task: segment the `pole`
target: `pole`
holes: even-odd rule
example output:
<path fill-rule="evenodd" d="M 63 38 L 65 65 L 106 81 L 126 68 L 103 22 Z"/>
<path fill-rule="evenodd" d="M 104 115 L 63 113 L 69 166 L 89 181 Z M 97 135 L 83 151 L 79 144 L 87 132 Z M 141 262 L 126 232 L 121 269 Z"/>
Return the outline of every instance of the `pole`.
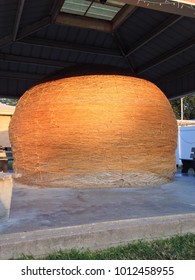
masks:
<path fill-rule="evenodd" d="M 183 105 L 183 96 L 181 99 L 181 120 L 185 119 L 184 118 L 184 114 Z"/>

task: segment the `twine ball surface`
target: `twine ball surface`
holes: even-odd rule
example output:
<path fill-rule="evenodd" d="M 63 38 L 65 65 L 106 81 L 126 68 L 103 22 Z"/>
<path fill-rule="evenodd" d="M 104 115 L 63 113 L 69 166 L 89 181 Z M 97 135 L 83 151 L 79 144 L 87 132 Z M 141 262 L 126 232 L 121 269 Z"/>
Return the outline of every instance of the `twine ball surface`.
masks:
<path fill-rule="evenodd" d="M 133 77 L 118 75 L 87 75 L 64 78 L 47 82 L 37 85 L 26 92 L 19 101 L 14 115 L 10 124 L 10 138 L 12 146 L 14 159 L 14 170 L 19 181 L 28 185 L 36 185 L 50 187 L 90 188 L 99 187 L 131 187 L 153 185 L 158 185 L 170 181 L 173 177 L 175 170 L 175 152 L 177 140 L 177 128 L 175 116 L 167 99 L 157 86 L 145 80 Z"/>

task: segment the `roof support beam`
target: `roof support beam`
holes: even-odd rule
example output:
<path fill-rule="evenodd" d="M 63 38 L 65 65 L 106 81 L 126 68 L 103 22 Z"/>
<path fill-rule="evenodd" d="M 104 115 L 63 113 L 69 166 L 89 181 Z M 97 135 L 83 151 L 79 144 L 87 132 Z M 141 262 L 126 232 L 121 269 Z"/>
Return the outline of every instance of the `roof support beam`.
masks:
<path fill-rule="evenodd" d="M 114 50 L 102 48 L 93 47 L 84 45 L 68 43 L 59 41 L 46 40 L 35 38 L 27 37 L 29 38 L 25 38 L 18 43 L 20 43 L 34 45 L 52 48 L 61 49 L 65 50 L 76 51 L 86 53 L 97 54 L 101 54 L 109 56 L 117 57 L 121 57 L 121 55 L 119 51 L 118 50 Z"/>
<path fill-rule="evenodd" d="M 13 41 L 14 38 L 16 42 L 35 32 L 47 26 L 51 23 L 51 16 L 48 16 L 41 19 L 42 20 L 37 21 L 30 25 L 28 25 L 23 28 L 22 28 L 20 32 L 18 32 L 19 27 L 15 29 L 14 28 L 13 34 L 11 34 L 0 39 L 0 47 L 2 47 L 11 44 Z M 18 23 L 19 25 L 19 22 Z"/>
<path fill-rule="evenodd" d="M 44 59 L 40 58 L 29 57 L 23 56 L 14 55 L 10 54 L 6 54 L 0 53 L 0 61 L 5 61 L 14 62 L 18 63 L 17 62 L 25 64 L 40 65 L 48 67 L 55 67 L 59 69 L 60 69 L 74 65 L 74 63 L 61 61 L 51 60 Z"/>
<path fill-rule="evenodd" d="M 62 8 L 64 1 L 65 0 L 55 0 L 55 1 L 52 8 L 51 13 L 51 23 L 54 23 L 56 19 L 56 18 L 60 12 L 61 7 Z"/>
<path fill-rule="evenodd" d="M 19 28 L 20 22 L 22 15 L 25 3 L 26 0 L 19 0 L 18 5 L 16 16 L 14 27 L 13 31 L 13 35 L 12 40 L 15 41 L 17 37 L 18 30 Z"/>
<path fill-rule="evenodd" d="M 45 17 L 40 20 L 33 23 L 29 25 L 24 27 L 18 34 L 20 22 L 22 15 L 25 3 L 26 0 L 19 0 L 18 7 L 15 20 L 13 31 L 13 33 L 1 39 L 0 40 L 0 46 L 8 45 L 9 44 L 13 42 L 11 41 L 16 41 L 20 40 L 25 37 L 28 36 L 33 33 L 50 24 L 54 21 L 60 10 L 60 9 L 64 2 L 64 0 L 56 0 L 53 5 L 51 12 L 51 15 Z"/>
<path fill-rule="evenodd" d="M 137 10 L 137 7 L 126 5 L 117 13 L 117 14 L 112 21 L 112 30 L 114 31 L 118 28 L 119 28 L 121 24 Z"/>
<path fill-rule="evenodd" d="M 195 18 L 195 6 L 189 5 L 182 3 L 177 3 L 171 0 L 117 0 L 120 2 L 127 3 L 125 4 L 132 5 L 138 7 L 142 7 L 148 9 L 155 10 L 168 13 L 180 15 L 190 17 Z"/>
<path fill-rule="evenodd" d="M 45 27 L 51 23 L 51 18 L 52 17 L 48 16 L 43 18 L 39 21 L 36 21 L 36 22 L 23 28 L 18 34 L 17 40 L 20 40 L 25 37 L 39 30 L 44 27 Z"/>
<path fill-rule="evenodd" d="M 183 18 L 183 16 L 171 15 L 171 16 L 156 27 L 151 31 L 144 36 L 133 45 L 128 52 L 127 55 L 128 56 L 130 55 L 142 47 L 156 37 L 169 28 Z"/>
<path fill-rule="evenodd" d="M 148 70 L 168 60 L 184 51 L 185 51 L 195 46 L 195 37 L 192 38 L 182 43 L 176 47 L 166 52 L 150 61 L 144 64 L 137 69 L 136 73 L 140 74 L 143 73 Z"/>
<path fill-rule="evenodd" d="M 100 31 L 107 32 L 111 32 L 112 30 L 112 26 L 111 22 L 105 20 L 101 20 L 87 17 L 83 17 L 78 15 L 73 15 L 61 12 L 57 17 L 55 23 L 58 24 L 72 26 L 89 29 L 94 29 Z"/>
<path fill-rule="evenodd" d="M 133 68 L 132 64 L 130 60 L 130 58 L 128 58 L 125 54 L 124 47 L 121 41 L 119 34 L 118 35 L 117 31 L 116 31 L 112 33 L 113 37 L 115 40 L 117 45 L 120 50 L 122 55 L 126 62 L 132 73 L 136 73 L 135 72 Z"/>

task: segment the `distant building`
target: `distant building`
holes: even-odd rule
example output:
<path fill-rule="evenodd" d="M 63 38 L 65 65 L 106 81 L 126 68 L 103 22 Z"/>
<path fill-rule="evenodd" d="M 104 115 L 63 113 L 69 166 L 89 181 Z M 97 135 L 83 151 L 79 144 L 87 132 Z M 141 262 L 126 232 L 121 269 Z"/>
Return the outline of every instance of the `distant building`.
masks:
<path fill-rule="evenodd" d="M 10 147 L 10 144 L 8 130 L 10 121 L 13 114 L 15 110 L 15 106 L 11 106 L 4 104 L 0 103 L 0 146 L 9 147 Z"/>

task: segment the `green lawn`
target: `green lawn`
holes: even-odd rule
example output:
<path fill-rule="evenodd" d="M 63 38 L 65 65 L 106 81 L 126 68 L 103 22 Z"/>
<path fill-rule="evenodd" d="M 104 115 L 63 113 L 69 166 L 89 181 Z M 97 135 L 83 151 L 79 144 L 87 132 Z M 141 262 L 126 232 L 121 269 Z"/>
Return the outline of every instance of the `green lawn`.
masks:
<path fill-rule="evenodd" d="M 84 251 L 78 250 L 64 251 L 62 250 L 52 254 L 48 255 L 45 259 L 50 260 L 195 260 L 195 234 L 189 234 L 182 236 L 177 236 L 167 239 L 151 241 L 139 241 L 133 242 L 125 246 L 121 246 L 113 248 L 102 250 L 95 251 L 89 250 Z M 34 259 L 33 256 L 25 256 L 20 259 Z"/>

